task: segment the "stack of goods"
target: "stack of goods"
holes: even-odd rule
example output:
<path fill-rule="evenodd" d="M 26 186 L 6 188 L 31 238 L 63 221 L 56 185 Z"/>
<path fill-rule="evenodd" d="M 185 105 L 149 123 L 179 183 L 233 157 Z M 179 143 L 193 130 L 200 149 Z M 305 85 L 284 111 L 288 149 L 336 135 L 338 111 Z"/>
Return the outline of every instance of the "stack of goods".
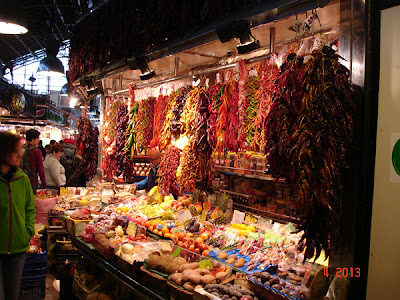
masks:
<path fill-rule="evenodd" d="M 28 254 L 27 253 L 21 283 L 20 292 L 21 300 L 28 299 L 41 299 L 45 297 L 46 284 L 45 286 L 47 270 L 47 253 L 46 252 L 42 253 L 38 253 Z"/>

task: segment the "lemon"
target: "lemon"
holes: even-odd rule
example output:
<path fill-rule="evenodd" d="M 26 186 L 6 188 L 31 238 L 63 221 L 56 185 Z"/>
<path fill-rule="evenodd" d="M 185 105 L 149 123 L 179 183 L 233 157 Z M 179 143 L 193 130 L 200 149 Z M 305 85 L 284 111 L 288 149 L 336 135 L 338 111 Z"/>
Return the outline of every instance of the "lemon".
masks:
<path fill-rule="evenodd" d="M 239 232 L 240 236 L 245 236 L 246 232 L 245 230 L 240 230 Z"/>
<path fill-rule="evenodd" d="M 256 229 L 252 226 L 247 226 L 246 229 L 247 230 L 251 232 L 254 232 L 255 230 Z"/>

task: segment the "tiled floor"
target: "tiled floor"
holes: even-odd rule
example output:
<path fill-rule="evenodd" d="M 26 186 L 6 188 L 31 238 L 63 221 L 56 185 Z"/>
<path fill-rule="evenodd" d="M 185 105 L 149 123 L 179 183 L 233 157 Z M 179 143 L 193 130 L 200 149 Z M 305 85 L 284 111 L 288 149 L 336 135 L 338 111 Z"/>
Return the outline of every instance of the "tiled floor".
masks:
<path fill-rule="evenodd" d="M 58 290 L 55 288 L 56 282 L 57 282 L 53 276 L 49 275 L 47 275 L 46 278 L 46 291 L 44 300 L 58 300 L 59 298 L 59 291 L 58 293 L 59 287 Z"/>

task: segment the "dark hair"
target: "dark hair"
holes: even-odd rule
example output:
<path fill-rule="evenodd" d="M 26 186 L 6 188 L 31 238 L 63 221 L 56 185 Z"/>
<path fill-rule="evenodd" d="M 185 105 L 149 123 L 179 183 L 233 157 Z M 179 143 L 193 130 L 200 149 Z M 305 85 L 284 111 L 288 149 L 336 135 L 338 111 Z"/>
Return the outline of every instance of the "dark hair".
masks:
<path fill-rule="evenodd" d="M 42 145 L 43 144 L 42 140 L 39 140 L 39 145 Z"/>
<path fill-rule="evenodd" d="M 28 141 L 32 141 L 34 139 L 39 138 L 40 134 L 40 132 L 34 129 L 31 129 L 26 132 L 26 140 Z"/>
<path fill-rule="evenodd" d="M 63 140 L 60 140 L 59 143 L 60 144 L 62 145 L 63 144 Z"/>
<path fill-rule="evenodd" d="M 54 140 L 51 140 L 50 142 L 50 146 L 51 145 L 58 143 Z"/>
<path fill-rule="evenodd" d="M 22 138 L 18 135 L 10 132 L 5 131 L 1 131 L 0 134 L 0 145 L 2 145 L 0 148 L 0 166 L 5 164 L 6 166 L 8 157 L 14 152 L 16 148 L 18 143 L 20 143 L 21 139 Z M 10 171 L 12 171 L 12 173 L 15 173 L 17 169 L 16 167 L 11 167 Z"/>
<path fill-rule="evenodd" d="M 60 152 L 64 152 L 64 150 L 63 146 L 60 145 L 60 144 L 56 144 L 52 146 L 51 153 L 55 152 L 56 153 Z"/>
<path fill-rule="evenodd" d="M 45 146 L 45 150 L 47 150 L 51 151 L 52 146 L 49 144 Z"/>

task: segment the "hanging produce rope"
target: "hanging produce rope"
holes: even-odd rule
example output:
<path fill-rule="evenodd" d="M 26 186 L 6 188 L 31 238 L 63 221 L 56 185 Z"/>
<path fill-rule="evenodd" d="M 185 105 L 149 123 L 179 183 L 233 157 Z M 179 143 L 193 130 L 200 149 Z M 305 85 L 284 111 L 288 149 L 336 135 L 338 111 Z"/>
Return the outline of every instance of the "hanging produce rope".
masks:
<path fill-rule="evenodd" d="M 260 87 L 261 87 L 260 77 L 252 75 L 254 76 L 249 76 L 246 87 L 247 94 L 246 97 L 246 106 L 248 103 L 245 113 L 244 123 L 245 127 L 245 135 L 246 135 L 245 139 L 246 141 L 245 146 L 241 146 L 245 149 L 250 149 L 253 144 L 253 141 L 256 129 L 255 125 L 257 116 L 257 109 L 258 109 L 261 96 L 261 91 Z"/>
<path fill-rule="evenodd" d="M 135 127 L 136 129 L 135 123 L 136 125 L 136 118 L 138 111 L 139 105 L 138 101 L 133 104 L 133 107 L 129 113 L 129 118 L 128 125 L 126 130 L 126 134 L 128 138 L 126 139 L 126 143 L 124 148 L 123 151 L 132 158 L 132 157 L 135 153 L 136 137 Z"/>
<path fill-rule="evenodd" d="M 103 127 L 101 136 L 102 140 L 102 153 L 103 157 L 102 162 L 102 169 L 105 177 L 109 179 L 113 178 L 117 169 L 115 157 L 116 145 L 116 135 L 115 130 L 117 109 L 124 103 L 118 98 L 114 101 L 111 100 L 111 105 L 105 114 L 104 127 Z"/>
<path fill-rule="evenodd" d="M 192 193 L 195 188 L 197 169 L 199 163 L 196 156 L 192 150 L 192 142 L 189 142 L 184 148 L 180 157 L 179 166 L 176 173 L 177 182 L 179 186 L 179 190 L 181 194 L 188 193 Z"/>
<path fill-rule="evenodd" d="M 210 114 L 208 108 L 210 104 L 210 99 L 208 95 L 204 89 L 200 89 L 199 97 L 195 121 L 195 133 L 196 137 L 192 147 L 193 151 L 196 155 L 199 164 L 197 169 L 196 167 L 196 173 L 197 187 L 201 190 L 208 191 L 211 187 L 212 180 L 214 176 L 214 163 L 212 158 L 212 154 L 213 150 L 209 142 L 208 135 L 208 126 L 207 122 L 210 118 Z"/>
<path fill-rule="evenodd" d="M 228 114 L 225 138 L 225 148 L 229 151 L 237 152 L 239 149 L 238 130 L 239 126 L 238 103 L 238 95 L 239 97 L 238 88 L 238 84 L 232 77 L 229 81 L 225 86 L 223 97 L 227 101 L 228 107 Z"/>
<path fill-rule="evenodd" d="M 136 135 L 136 149 L 138 153 L 142 153 L 145 149 L 149 147 L 153 137 L 154 115 L 154 109 L 156 101 L 155 97 L 149 97 L 141 101 L 139 105 L 139 108 L 135 125 L 136 125 L 135 131 Z"/>
<path fill-rule="evenodd" d="M 161 145 L 161 136 L 162 130 L 164 126 L 166 118 L 168 102 L 168 96 L 163 96 L 165 95 L 160 94 L 157 99 L 155 106 L 154 115 L 154 123 L 153 138 L 150 144 L 150 148 L 160 147 Z"/>
<path fill-rule="evenodd" d="M 190 138 L 195 134 L 195 122 L 197 107 L 198 102 L 200 94 L 200 89 L 198 88 L 194 88 L 187 94 L 187 98 L 183 112 L 181 116 L 181 122 L 183 125 L 181 128 L 181 134 L 184 134 Z"/>
<path fill-rule="evenodd" d="M 130 155 L 124 151 L 126 145 L 127 139 L 127 135 L 126 135 L 128 120 L 127 109 L 127 105 L 123 104 L 119 108 L 116 115 L 116 130 L 117 134 L 116 143 L 116 152 L 115 156 L 117 168 L 116 173 L 117 177 L 123 174 L 125 178 L 129 181 L 133 176 L 133 167 L 132 163 L 130 159 Z"/>
<path fill-rule="evenodd" d="M 171 93 L 168 97 L 168 99 L 166 107 L 166 115 L 164 124 L 162 129 L 162 133 L 160 137 L 160 146 L 162 150 L 164 149 L 170 144 L 171 140 L 171 129 L 170 131 L 172 120 L 174 117 L 172 110 L 175 107 L 176 103 L 176 99 L 179 94 L 179 90 L 176 90 Z"/>
<path fill-rule="evenodd" d="M 300 107 L 301 99 L 303 94 L 302 90 L 304 73 L 301 61 L 299 61 L 294 57 L 289 57 L 286 63 L 287 69 L 280 75 L 276 91 L 272 101 L 270 112 L 266 119 L 266 139 L 265 152 L 270 165 L 271 175 L 277 180 L 283 177 L 290 184 L 294 184 L 296 180 L 295 170 L 290 163 L 290 152 L 295 142 L 291 138 L 293 132 L 299 127 L 296 122 Z"/>
<path fill-rule="evenodd" d="M 274 63 L 268 62 L 264 62 L 261 67 L 259 71 L 261 74 L 260 99 L 256 113 L 256 117 L 253 121 L 254 125 L 254 136 L 252 145 L 252 149 L 257 152 L 265 152 L 266 135 L 266 119 L 270 111 L 270 107 L 273 95 L 276 87 L 275 83 L 279 76 L 279 70 L 278 66 Z"/>
<path fill-rule="evenodd" d="M 207 120 L 207 136 L 208 142 L 212 149 L 215 149 L 217 142 L 216 130 L 216 126 L 220 105 L 221 107 L 221 101 L 220 99 L 224 89 L 225 85 L 224 85 L 219 82 L 218 82 L 210 89 L 209 94 L 210 101 L 209 110 L 209 116 L 210 116 Z"/>
<path fill-rule="evenodd" d="M 296 187 L 297 193 L 297 206 L 304 214 L 306 218 L 297 230 L 304 230 L 301 247 L 306 247 L 305 259 L 312 257 L 315 250 L 317 258 L 323 248 L 329 257 L 329 235 L 335 224 L 331 209 L 334 203 L 333 191 L 340 190 L 339 172 L 341 168 L 348 167 L 347 162 L 348 154 L 352 139 L 352 114 L 356 111 L 350 95 L 349 70 L 339 62 L 339 56 L 330 48 L 325 46 L 312 53 L 312 59 L 306 64 L 304 76 L 304 92 L 301 103 L 301 109 L 298 114 L 298 128 L 293 134 L 293 138 L 296 142 L 290 154 L 292 163 L 298 175 Z"/>
<path fill-rule="evenodd" d="M 99 132 L 97 128 L 93 128 L 92 124 L 86 115 L 81 117 L 78 123 L 79 137 L 78 135 L 77 143 L 82 151 L 82 160 L 78 164 L 73 166 L 74 172 L 72 176 L 68 180 L 66 186 L 74 186 L 76 187 L 81 186 L 81 178 L 84 177 L 86 181 L 90 181 L 96 173 L 97 169 L 98 155 L 98 146 Z"/>
<path fill-rule="evenodd" d="M 191 86 L 187 86 L 185 87 L 181 87 L 179 91 L 179 95 L 176 97 L 175 101 L 175 105 L 172 109 L 173 117 L 170 125 L 170 129 L 172 136 L 176 139 L 178 139 L 180 135 L 181 129 L 183 125 L 183 124 L 180 119 L 184 109 L 188 94 L 191 90 L 192 88 Z"/>
<path fill-rule="evenodd" d="M 179 194 L 176 174 L 180 161 L 180 150 L 174 146 L 170 146 L 162 157 L 160 164 L 159 171 L 160 172 L 159 183 L 160 187 L 165 194 L 170 194 L 177 195 Z"/>

